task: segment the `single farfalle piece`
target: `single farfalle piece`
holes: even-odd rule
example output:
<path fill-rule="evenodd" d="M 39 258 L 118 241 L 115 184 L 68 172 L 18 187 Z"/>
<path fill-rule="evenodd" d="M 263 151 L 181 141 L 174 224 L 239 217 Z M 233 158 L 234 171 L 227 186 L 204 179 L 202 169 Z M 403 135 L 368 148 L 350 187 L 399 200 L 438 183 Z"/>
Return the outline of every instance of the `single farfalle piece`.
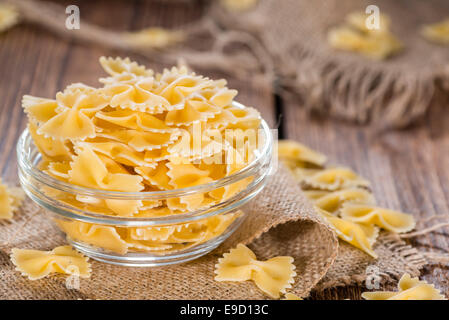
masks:
<path fill-rule="evenodd" d="M 128 247 L 125 241 L 123 240 L 115 227 L 99 225 L 77 221 L 71 221 L 58 219 L 54 222 L 67 234 L 67 236 L 74 240 L 79 241 L 111 251 L 121 254 L 126 254 Z"/>
<path fill-rule="evenodd" d="M 349 168 L 341 167 L 337 167 L 333 168 L 329 168 L 322 170 L 318 171 L 314 171 L 311 169 L 302 169 L 304 170 L 312 170 L 312 171 L 307 174 L 307 172 L 303 171 L 304 177 L 299 181 L 302 183 L 303 189 L 317 189 L 330 190 L 330 191 L 347 188 L 358 187 L 369 187 L 370 183 L 366 180 L 361 177 Z M 298 170 L 294 170 L 298 173 Z M 303 168 L 296 168 L 301 169 Z"/>
<path fill-rule="evenodd" d="M 58 108 L 58 104 L 56 100 L 37 97 L 32 96 L 28 95 L 24 95 L 22 99 L 22 106 L 25 113 L 29 116 L 30 120 L 36 123 L 44 123 L 52 118 L 57 115 L 56 109 Z"/>
<path fill-rule="evenodd" d="M 61 246 L 49 251 L 32 250 L 12 248 L 11 260 L 16 267 L 16 270 L 20 271 L 22 275 L 26 276 L 31 280 L 37 280 L 45 277 L 51 273 L 60 273 L 72 275 L 73 274 L 86 278 L 90 276 L 91 270 L 90 265 L 87 258 L 82 255 L 69 246 Z"/>
<path fill-rule="evenodd" d="M 128 237 L 134 240 L 157 241 L 165 241 L 176 231 L 176 226 L 164 226 L 160 227 L 144 227 L 128 228 Z"/>
<path fill-rule="evenodd" d="M 344 219 L 359 223 L 376 225 L 386 230 L 397 233 L 402 233 L 411 231 L 415 227 L 416 223 L 412 215 L 392 210 L 368 205 L 364 205 L 349 203 L 344 204 L 340 212 L 341 217 Z"/>
<path fill-rule="evenodd" d="M 113 141 L 96 141 L 97 139 L 92 139 L 93 141 L 86 142 L 78 144 L 78 147 L 87 146 L 96 152 L 100 154 L 104 155 L 121 164 L 129 166 L 155 166 L 151 163 L 147 163 L 144 158 L 144 153 L 138 152 L 132 148 L 125 144 L 119 142 Z"/>
<path fill-rule="evenodd" d="M 330 29 L 328 36 L 328 41 L 331 46 L 337 49 L 349 51 L 357 52 L 375 60 L 383 60 L 396 53 L 402 49 L 402 44 L 390 31 L 390 20 L 388 16 L 380 14 L 379 25 L 374 25 L 367 20 L 371 17 L 362 12 L 355 12 L 349 14 L 346 18 L 346 24 Z"/>
<path fill-rule="evenodd" d="M 168 161 L 161 161 L 157 163 L 156 167 L 135 167 L 134 169 L 136 173 L 140 175 L 143 179 L 144 183 L 157 188 L 161 190 L 168 190 L 173 189 L 173 186 L 169 184 L 171 178 L 167 174 L 169 169 L 167 166 Z"/>
<path fill-rule="evenodd" d="M 153 114 L 157 114 L 176 109 L 182 108 L 182 105 L 173 105 L 164 97 L 158 94 L 154 93 L 155 88 L 154 79 L 153 77 L 146 77 L 141 79 L 137 79 L 134 83 L 121 83 L 123 82 L 113 83 L 104 87 L 104 92 L 111 97 L 109 104 L 111 107 L 118 108 L 127 109 Z"/>
<path fill-rule="evenodd" d="M 19 14 L 15 7 L 7 4 L 1 3 L 0 4 L 0 32 L 3 32 L 17 24 L 19 21 Z"/>
<path fill-rule="evenodd" d="M 24 198 L 24 193 L 22 189 L 14 187 L 10 187 L 4 184 L 0 177 L 0 219 L 11 219 L 15 211 L 17 211 L 21 204 Z"/>
<path fill-rule="evenodd" d="M 99 60 L 100 64 L 107 73 L 112 76 L 116 76 L 124 73 L 128 73 L 133 74 L 137 76 L 151 77 L 155 73 L 151 70 L 147 69 L 143 65 L 139 65 L 137 62 L 131 61 L 128 57 L 124 59 L 118 57 L 114 58 L 101 56 Z"/>
<path fill-rule="evenodd" d="M 71 169 L 68 173 L 70 182 L 81 186 L 98 189 L 114 191 L 135 192 L 140 191 L 144 188 L 142 184 L 142 179 L 140 176 L 129 174 L 124 168 L 118 172 L 111 172 L 112 167 L 108 166 L 107 157 L 101 157 L 97 155 L 91 147 L 86 144 L 83 144 L 78 151 L 78 155 L 74 157 L 73 161 L 71 163 Z M 116 163 L 115 168 L 121 168 Z"/>
<path fill-rule="evenodd" d="M 375 204 L 375 200 L 372 194 L 368 191 L 364 189 L 358 188 L 350 188 L 346 189 L 330 192 L 329 193 L 323 192 L 321 197 L 319 192 L 314 194 L 317 198 L 313 199 L 314 204 L 321 209 L 331 213 L 337 211 L 342 208 L 343 204 L 348 203 L 356 203 L 360 204 L 373 205 Z M 306 192 L 306 196 L 310 193 Z"/>
<path fill-rule="evenodd" d="M 171 79 L 171 74 L 165 75 L 165 71 L 161 78 L 161 79 L 158 83 L 159 87 L 154 91 L 159 95 L 167 100 L 172 106 L 176 106 L 176 109 L 180 109 L 184 106 L 184 102 L 186 101 L 187 97 L 191 95 L 196 96 L 204 89 L 213 85 L 213 81 L 207 78 L 200 76 L 198 76 L 193 73 L 183 75 L 179 77 L 174 80 Z"/>
<path fill-rule="evenodd" d="M 254 253 L 249 248 L 240 243 L 235 249 L 231 249 L 230 253 L 225 253 L 218 261 L 215 267 L 215 281 L 240 281 L 253 280 L 260 289 L 272 298 L 279 298 L 281 293 L 285 293 L 286 289 L 291 287 L 296 275 L 295 268 L 292 257 L 283 256 L 272 258 L 266 261 L 258 261 Z"/>
<path fill-rule="evenodd" d="M 187 160 L 179 159 L 172 159 L 167 163 L 168 170 L 167 175 L 170 179 L 169 184 L 175 189 L 185 188 L 199 185 L 209 183 L 213 181 L 213 179 L 209 177 L 209 171 L 205 170 L 201 170 L 196 167 Z"/>
<path fill-rule="evenodd" d="M 124 130 L 105 130 L 102 132 L 97 133 L 97 137 L 105 138 L 120 142 L 127 145 L 131 147 L 135 150 L 139 152 L 147 151 L 151 151 L 157 149 L 161 149 L 170 145 L 174 143 L 179 138 L 181 134 L 181 130 L 175 130 L 165 133 L 161 133 L 126 129 Z"/>
<path fill-rule="evenodd" d="M 228 10 L 234 12 L 242 12 L 247 11 L 255 7 L 259 1 L 260 0 L 220 0 L 221 5 Z"/>
<path fill-rule="evenodd" d="M 434 24 L 424 25 L 421 29 L 421 33 L 423 37 L 432 42 L 439 44 L 445 45 L 449 45 L 449 18 Z"/>
<path fill-rule="evenodd" d="M 83 89 L 79 90 L 75 89 L 57 93 L 56 100 L 58 103 L 58 114 L 41 125 L 36 133 L 58 140 L 65 140 L 69 139 L 76 140 L 83 140 L 87 138 L 92 138 L 96 135 L 94 123 L 92 117 L 96 112 L 106 107 L 109 102 L 108 98 L 99 90 L 94 90 L 94 92 L 89 92 Z"/>
<path fill-rule="evenodd" d="M 199 91 L 199 93 L 194 95 L 202 97 L 214 105 L 222 108 L 226 107 L 231 106 L 233 100 L 237 94 L 237 90 L 231 89 L 226 88 L 226 81 L 220 82 L 222 80 L 216 80 L 212 82 L 212 87 L 209 87 L 203 90 Z"/>
<path fill-rule="evenodd" d="M 285 160 L 289 162 L 293 163 L 298 166 L 305 166 L 305 164 L 309 164 L 321 167 L 325 164 L 327 160 L 326 156 L 320 153 L 315 151 L 304 145 L 292 140 L 280 140 L 278 143 L 278 155 L 281 160 Z"/>
<path fill-rule="evenodd" d="M 124 40 L 131 45 L 135 47 L 148 48 L 154 48 L 159 49 L 171 46 L 180 42 L 184 39 L 184 35 L 182 31 L 168 30 L 169 29 L 159 28 L 154 27 L 152 28 L 148 28 L 134 32 L 128 32 L 123 34 Z"/>
<path fill-rule="evenodd" d="M 232 106 L 228 106 L 223 109 L 232 113 L 234 120 L 226 128 L 233 129 L 240 129 L 244 131 L 248 129 L 252 130 L 256 130 L 259 128 L 261 120 L 261 116 L 259 112 L 255 108 L 249 107 L 244 108 L 244 109 Z"/>
<path fill-rule="evenodd" d="M 33 139 L 33 141 L 36 146 L 45 159 L 48 159 L 54 161 L 65 161 L 70 160 L 73 155 L 71 150 L 69 146 L 68 147 L 69 141 L 62 141 L 58 139 L 54 139 L 50 138 L 38 133 L 38 128 L 36 124 L 32 122 L 28 122 L 28 129 Z"/>
<path fill-rule="evenodd" d="M 446 300 L 446 298 L 441 294 L 440 290 L 436 289 L 433 285 L 428 283 L 424 281 L 420 281 L 417 277 L 412 279 L 409 274 L 405 273 L 400 279 L 398 285 L 398 292 L 387 291 L 367 292 L 362 293 L 362 297 L 367 300 Z"/>
<path fill-rule="evenodd" d="M 287 293 L 284 295 L 284 299 L 281 300 L 303 300 L 303 299 L 296 295 L 291 293 Z"/>
<path fill-rule="evenodd" d="M 363 32 L 386 32 L 390 29 L 391 23 L 391 19 L 387 15 L 381 14 L 379 16 L 379 24 L 376 26 L 368 21 L 371 17 L 364 12 L 353 12 L 346 15 L 345 21 L 348 25 L 355 29 L 359 30 Z M 370 28 L 367 27 L 370 26 Z"/>
<path fill-rule="evenodd" d="M 160 133 L 166 133 L 174 130 L 174 129 L 166 125 L 164 121 L 150 114 L 132 110 L 126 109 L 119 109 L 114 111 L 102 112 L 98 112 L 96 115 L 97 118 L 118 126 L 130 129 Z"/>
<path fill-rule="evenodd" d="M 221 112 L 221 109 L 205 101 L 197 100 L 187 100 L 185 104 L 183 109 L 170 111 L 166 114 L 165 121 L 166 124 L 172 126 L 188 126 L 194 123 L 199 122 L 204 122 L 211 118 L 215 117 L 215 115 Z"/>
<path fill-rule="evenodd" d="M 323 210 L 316 208 L 317 212 L 327 221 L 334 230 L 339 238 L 343 240 L 365 252 L 375 259 L 379 256 L 375 252 L 372 247 L 375 242 L 377 238 L 379 233 L 379 229 L 372 225 L 368 225 L 360 224 L 337 217 Z"/>
<path fill-rule="evenodd" d="M 210 183 L 214 180 L 209 175 L 209 171 L 197 169 L 194 165 L 183 159 L 172 159 L 167 164 L 168 169 L 167 175 L 170 179 L 168 183 L 174 189 L 178 189 L 191 187 L 209 183 Z M 205 198 L 205 194 L 200 192 L 189 195 L 183 196 L 177 199 L 167 199 L 167 205 L 172 208 L 192 211 L 201 207 Z"/>

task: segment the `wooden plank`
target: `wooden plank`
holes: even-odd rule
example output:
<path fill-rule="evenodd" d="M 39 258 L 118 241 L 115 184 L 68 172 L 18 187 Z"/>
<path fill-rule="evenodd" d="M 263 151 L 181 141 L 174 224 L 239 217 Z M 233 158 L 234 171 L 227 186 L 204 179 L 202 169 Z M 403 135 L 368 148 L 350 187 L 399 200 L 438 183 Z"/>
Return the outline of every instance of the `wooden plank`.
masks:
<path fill-rule="evenodd" d="M 440 101 L 422 126 L 402 131 L 390 132 L 383 135 L 376 135 L 368 128 L 340 122 L 335 120 L 323 119 L 308 116 L 295 101 L 286 101 L 284 107 L 284 122 L 287 138 L 296 140 L 328 155 L 330 162 L 350 167 L 372 182 L 372 188 L 379 205 L 413 214 L 417 220 L 437 214 L 449 216 L 449 136 L 449 118 L 442 108 L 447 105 L 447 101 Z M 424 250 L 434 250 L 447 253 L 449 246 L 449 232 L 447 228 L 438 232 L 414 239 L 411 243 Z M 447 295 L 449 291 L 449 275 L 443 266 L 429 267 L 422 272 L 425 279 L 437 285 Z M 317 299 L 332 299 L 359 298 L 363 288 L 350 287 L 339 289 L 333 289 L 311 295 Z"/>

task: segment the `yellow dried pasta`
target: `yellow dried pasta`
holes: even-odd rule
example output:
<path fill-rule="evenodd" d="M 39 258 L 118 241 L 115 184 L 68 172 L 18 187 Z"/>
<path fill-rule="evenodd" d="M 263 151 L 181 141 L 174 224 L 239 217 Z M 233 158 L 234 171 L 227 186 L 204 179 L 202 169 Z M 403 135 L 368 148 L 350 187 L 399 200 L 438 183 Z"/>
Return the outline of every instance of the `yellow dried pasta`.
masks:
<path fill-rule="evenodd" d="M 128 174 L 124 168 L 119 172 L 111 172 L 110 169 L 103 160 L 107 157 L 101 157 L 93 151 L 87 144 L 84 144 L 78 154 L 71 163 L 71 169 L 68 173 L 70 182 L 82 186 L 92 188 L 108 190 L 135 192 L 143 189 L 142 180 L 140 176 Z M 120 168 L 118 164 L 116 168 Z"/>
<path fill-rule="evenodd" d="M 409 274 L 405 273 L 400 279 L 398 285 L 398 292 L 381 291 L 373 292 L 366 292 L 362 293 L 362 297 L 367 300 L 446 300 L 446 298 L 441 294 L 439 290 L 435 288 L 432 284 L 428 284 L 426 281 L 421 281 L 417 278 L 412 278 Z"/>
<path fill-rule="evenodd" d="M 339 167 L 327 168 L 323 170 L 318 170 L 297 168 L 295 171 L 297 177 L 303 185 L 304 189 L 336 190 L 355 187 L 369 187 L 369 182 L 358 175 L 349 168 Z M 309 170 L 308 174 L 306 170 Z"/>
<path fill-rule="evenodd" d="M 56 98 L 58 105 L 57 114 L 41 125 L 37 130 L 38 134 L 58 140 L 91 138 L 95 137 L 95 126 L 91 118 L 94 114 L 107 106 L 108 100 L 105 95 L 97 91 L 88 93 L 78 89 L 74 89 L 67 92 L 61 92 L 57 93 Z"/>
<path fill-rule="evenodd" d="M 326 156 L 313 150 L 309 148 L 304 145 L 292 140 L 282 140 L 278 142 L 278 155 L 281 160 L 285 160 L 294 162 L 296 166 L 297 165 L 302 163 L 315 165 L 320 167 L 324 165 L 327 160 Z"/>
<path fill-rule="evenodd" d="M 125 109 L 120 109 L 107 112 L 104 111 L 96 113 L 96 117 L 103 120 L 122 127 L 130 129 L 154 132 L 165 133 L 170 132 L 176 130 L 166 125 L 164 121 L 160 119 L 153 115 L 147 113 Z"/>
<path fill-rule="evenodd" d="M 75 274 L 85 278 L 89 277 L 91 272 L 91 268 L 87 258 L 82 255 L 69 246 L 60 246 L 50 251 L 31 250 L 12 248 L 11 260 L 16 267 L 16 270 L 20 272 L 31 280 L 37 280 L 45 277 L 51 273 Z"/>
<path fill-rule="evenodd" d="M 396 211 L 378 207 L 348 203 L 343 205 L 340 214 L 344 219 L 359 223 L 376 225 L 386 230 L 397 233 L 402 233 L 411 231 L 415 226 L 415 221 L 412 215 Z"/>
<path fill-rule="evenodd" d="M 317 209 L 318 213 L 329 222 L 330 226 L 334 229 L 338 237 L 365 252 L 374 258 L 378 257 L 372 247 L 378 237 L 379 229 L 371 225 L 357 224 L 357 223 L 336 217 L 323 210 Z"/>
<path fill-rule="evenodd" d="M 346 25 L 333 28 L 328 32 L 328 41 L 331 46 L 337 49 L 357 52 L 373 59 L 380 60 L 384 59 L 398 52 L 402 49 L 402 43 L 389 31 L 389 17 L 382 15 L 380 15 L 379 29 L 369 30 L 366 26 L 365 20 L 366 22 L 367 14 L 355 12 L 348 15 L 346 19 Z"/>
<path fill-rule="evenodd" d="M 426 25 L 421 28 L 421 33 L 423 37 L 432 42 L 439 44 L 445 45 L 449 45 L 449 19 L 446 19 L 442 21 L 434 24 L 432 24 Z"/>
<path fill-rule="evenodd" d="M 221 0 L 221 5 L 225 7 L 227 10 L 232 11 L 240 12 L 241 11 L 246 11 L 256 6 L 259 0 Z"/>
<path fill-rule="evenodd" d="M 182 41 L 185 37 L 181 31 L 173 31 L 161 28 L 154 28 L 148 28 L 134 32 L 123 33 L 124 40 L 130 44 L 138 47 L 151 48 L 158 48 L 158 49 L 170 46 Z"/>
<path fill-rule="evenodd" d="M 3 183 L 0 177 L 0 220 L 5 219 L 11 219 L 15 211 L 17 211 L 21 204 L 24 198 L 24 193 L 22 189 L 18 188 L 9 187 Z"/>
<path fill-rule="evenodd" d="M 317 198 L 313 201 L 316 206 L 325 211 L 330 212 L 335 212 L 342 208 L 343 204 L 350 202 L 351 203 L 355 203 L 372 205 L 376 203 L 375 202 L 373 195 L 365 189 L 355 188 L 346 189 L 325 193 L 321 196 Z"/>
<path fill-rule="evenodd" d="M 15 7 L 7 4 L 1 3 L 0 4 L 0 32 L 3 32 L 17 24 L 19 21 L 19 14 Z"/>
<path fill-rule="evenodd" d="M 284 299 L 282 300 L 303 300 L 303 299 L 294 294 L 290 293 L 287 293 L 284 295 Z"/>
<path fill-rule="evenodd" d="M 265 261 L 258 261 L 254 253 L 249 248 L 242 244 L 238 244 L 236 248 L 231 249 L 229 253 L 225 253 L 218 261 L 215 267 L 215 281 L 242 281 L 253 280 L 257 287 L 272 298 L 279 298 L 281 293 L 285 293 L 286 289 L 290 288 L 296 275 L 295 268 L 292 257 L 281 256 L 272 258 Z"/>
<path fill-rule="evenodd" d="M 128 250 L 128 246 L 114 227 L 98 225 L 77 221 L 70 221 L 58 219 L 56 222 L 59 227 L 67 234 L 67 236 L 75 240 L 80 241 L 121 254 L 125 254 Z"/>
<path fill-rule="evenodd" d="M 145 68 L 145 67 L 137 63 L 132 61 L 128 58 L 123 59 L 119 57 L 114 58 L 110 57 L 106 58 L 107 57 L 100 57 L 99 61 L 104 70 L 111 76 L 115 76 L 123 74 L 132 74 L 138 76 L 153 76 L 154 72 Z"/>

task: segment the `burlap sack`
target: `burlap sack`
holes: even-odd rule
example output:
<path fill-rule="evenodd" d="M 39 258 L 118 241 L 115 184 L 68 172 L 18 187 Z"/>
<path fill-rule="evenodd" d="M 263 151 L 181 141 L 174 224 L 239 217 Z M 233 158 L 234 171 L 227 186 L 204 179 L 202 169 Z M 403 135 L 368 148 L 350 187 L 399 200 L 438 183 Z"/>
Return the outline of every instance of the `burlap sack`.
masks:
<path fill-rule="evenodd" d="M 1 222 L 0 229 L 1 252 L 0 257 L 0 299 L 198 299 L 266 299 L 267 297 L 251 282 L 236 283 L 218 282 L 214 281 L 214 266 L 222 252 L 240 243 L 249 244 L 259 258 L 264 259 L 280 255 L 294 256 L 297 274 L 293 288 L 289 291 L 304 297 L 318 284 L 319 289 L 335 285 L 361 282 L 365 279 L 364 272 L 367 265 L 374 263 L 368 256 L 351 246 L 341 245 L 338 250 L 338 241 L 333 231 L 317 216 L 297 185 L 285 168 L 281 168 L 271 178 L 264 190 L 250 205 L 247 219 L 237 232 L 213 253 L 191 262 L 180 265 L 156 268 L 132 268 L 115 266 L 92 261 L 92 276 L 88 279 L 81 279 L 79 290 L 67 289 L 65 285 L 65 275 L 53 275 L 37 281 L 30 281 L 15 270 L 9 258 L 11 247 L 44 249 L 48 250 L 65 243 L 64 237 L 51 223 L 41 210 L 28 200 L 21 213 L 17 213 L 12 222 Z M 406 271 L 416 275 L 424 260 L 413 250 L 396 240 L 382 240 L 375 249 L 380 257 L 375 263 L 381 273 L 389 276 L 401 274 Z"/>
<path fill-rule="evenodd" d="M 447 47 L 429 42 L 420 35 L 421 25 L 439 22 L 449 16 L 449 2 L 445 0 L 428 1 L 412 0 L 314 0 L 259 0 L 258 5 L 253 9 L 243 13 L 227 12 L 217 5 L 214 11 L 215 16 L 227 30 L 241 30 L 250 34 L 259 39 L 271 58 L 272 66 L 264 65 L 273 68 L 280 86 L 284 91 L 295 95 L 306 108 L 336 117 L 363 123 L 374 121 L 380 126 L 402 127 L 422 117 L 430 106 L 437 90 L 442 90 L 438 83 L 448 81 L 449 71 L 443 67 L 448 66 L 449 52 Z M 368 5 L 377 5 L 382 13 L 391 17 L 392 31 L 404 45 L 405 49 L 395 57 L 382 61 L 375 61 L 354 53 L 335 50 L 329 46 L 327 39 L 328 30 L 343 23 L 347 14 L 355 11 L 364 12 Z M 255 53 L 261 50 L 248 42 Z M 259 60 L 267 58 L 257 54 Z"/>

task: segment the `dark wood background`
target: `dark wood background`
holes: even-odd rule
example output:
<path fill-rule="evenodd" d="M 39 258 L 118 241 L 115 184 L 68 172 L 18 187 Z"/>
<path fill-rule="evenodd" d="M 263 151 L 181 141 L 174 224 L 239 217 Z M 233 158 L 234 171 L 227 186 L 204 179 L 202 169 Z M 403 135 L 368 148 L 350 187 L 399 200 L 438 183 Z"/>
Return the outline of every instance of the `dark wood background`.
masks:
<path fill-rule="evenodd" d="M 272 126 L 280 125 L 282 137 L 298 140 L 328 155 L 331 162 L 349 166 L 372 181 L 373 190 L 380 205 L 412 213 L 417 219 L 436 214 L 449 215 L 449 101 L 440 98 L 426 119 L 418 126 L 406 130 L 388 133 L 381 136 L 373 135 L 369 128 L 307 116 L 297 101 L 276 99 L 270 92 L 240 80 L 228 79 L 231 87 L 239 90 L 238 100 L 243 103 L 258 108 Z M 70 83 L 79 81 L 95 86 L 102 71 L 97 60 L 102 55 L 125 55 L 123 53 L 99 47 L 81 45 L 65 41 L 36 26 L 23 24 L 0 35 L 0 174 L 6 181 L 17 182 L 15 144 L 26 123 L 26 118 L 21 109 L 21 99 L 24 94 L 50 97 Z M 176 27 L 197 19 L 205 12 L 200 0 L 165 6 L 162 1 L 91 0 L 87 1 L 70 1 L 70 4 L 79 4 L 81 13 L 81 21 L 89 21 L 105 27 L 117 30 L 134 30 L 150 26 Z M 445 229 L 413 240 L 412 243 L 422 249 L 445 253 L 449 250 L 449 230 Z M 423 272 L 423 278 L 433 283 L 449 296 L 449 266 L 437 265 L 427 267 Z M 312 293 L 311 299 L 360 299 L 361 287 L 346 287 Z M 152 64 L 154 70 L 162 67 Z M 139 62 L 146 63 L 144 59 L 138 58 Z M 208 73 L 213 76 L 223 76 L 213 73 Z M 69 1 L 57 1 L 62 4 Z"/>

